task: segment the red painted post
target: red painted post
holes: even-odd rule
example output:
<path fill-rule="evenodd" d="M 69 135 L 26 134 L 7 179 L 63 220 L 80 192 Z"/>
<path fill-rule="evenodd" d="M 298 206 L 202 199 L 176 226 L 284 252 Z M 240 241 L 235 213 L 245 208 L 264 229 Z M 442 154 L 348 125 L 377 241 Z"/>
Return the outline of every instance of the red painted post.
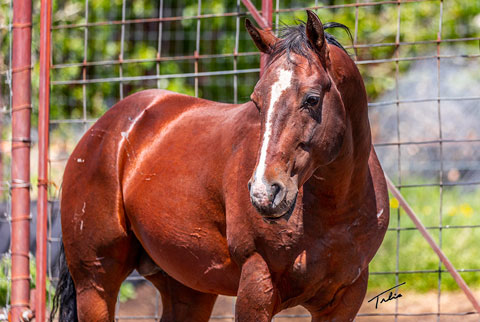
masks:
<path fill-rule="evenodd" d="M 262 0 L 262 15 L 267 24 L 267 30 L 271 30 L 272 28 L 273 5 L 272 2 L 273 0 Z M 263 74 L 266 64 L 267 60 L 267 56 L 266 55 L 262 53 L 261 55 L 260 68 L 261 69 L 260 74 L 261 75 Z"/>
<path fill-rule="evenodd" d="M 242 2 L 245 6 L 250 12 L 252 16 L 259 26 L 263 29 L 267 29 L 269 26 L 267 22 L 264 18 L 257 10 L 253 3 L 249 0 L 242 0 Z M 261 0 L 263 1 L 265 0 Z"/>
<path fill-rule="evenodd" d="M 46 313 L 46 291 L 47 249 L 47 223 L 48 201 L 48 161 L 49 127 L 50 71 L 51 35 L 51 0 L 41 0 L 40 25 L 40 71 L 39 94 L 39 118 L 38 131 L 39 135 L 38 178 L 37 222 L 37 230 L 36 241 L 37 245 L 36 258 L 36 265 L 37 269 L 36 276 L 35 311 L 36 321 L 45 321 Z"/>
<path fill-rule="evenodd" d="M 29 268 L 30 206 L 30 151 L 31 97 L 31 42 L 32 0 L 14 0 L 13 5 L 13 16 L 12 81 L 12 128 L 11 203 L 12 230 L 11 251 L 12 261 L 11 294 L 12 322 L 21 321 L 21 316 L 29 312 L 30 283 Z"/>

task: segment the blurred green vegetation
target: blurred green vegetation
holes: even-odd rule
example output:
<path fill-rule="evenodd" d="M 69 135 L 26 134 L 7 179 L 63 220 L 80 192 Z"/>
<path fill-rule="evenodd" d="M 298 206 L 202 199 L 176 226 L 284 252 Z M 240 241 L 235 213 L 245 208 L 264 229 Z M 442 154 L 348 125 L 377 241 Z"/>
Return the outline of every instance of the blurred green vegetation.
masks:
<path fill-rule="evenodd" d="M 11 266 L 11 258 L 6 256 L 0 257 L 0 308 L 6 307 L 7 293 L 7 289 L 10 288 L 10 283 L 8 271 Z M 35 257 L 30 254 L 30 278 L 31 276 L 30 284 L 30 288 L 34 290 L 36 283 L 36 274 Z M 47 299 L 50 295 L 54 295 L 49 293 L 51 288 L 49 279 L 46 282 L 47 295 Z"/>
<path fill-rule="evenodd" d="M 460 187 L 445 187 L 442 192 L 439 187 L 402 188 L 402 193 L 426 227 L 480 225 L 480 189 L 467 189 Z M 477 245 L 480 238 L 480 228 L 450 228 L 442 229 L 441 236 L 441 247 L 456 269 L 471 269 L 480 267 L 480 258 Z M 439 259 L 418 230 L 401 230 L 398 238 L 399 252 L 398 271 L 408 271 L 439 270 Z M 370 265 L 370 272 L 379 272 L 396 271 L 397 237 L 397 230 L 389 230 L 377 254 Z M 405 289 L 423 292 L 438 288 L 438 272 L 426 274 L 420 273 L 413 273 L 399 274 L 399 282 L 406 282 Z M 405 212 L 399 207 L 398 200 L 390 196 L 390 228 L 405 228 L 416 227 Z M 395 285 L 395 276 L 391 274 L 371 275 L 369 281 L 369 289 L 382 290 Z M 462 276 L 468 285 L 475 287 L 480 287 L 480 272 L 462 272 Z M 442 274 L 442 290 L 459 290 L 458 286 L 448 272 Z M 440 244 L 440 232 L 438 228 L 427 229 L 437 244 Z M 441 269 L 447 270 L 442 264 Z M 438 214 L 442 214 L 442 220 Z"/>
<path fill-rule="evenodd" d="M 135 290 L 135 288 L 133 284 L 129 282 L 125 282 L 123 283 L 122 283 L 118 296 L 118 300 L 122 303 L 128 301 L 128 300 L 136 298 L 137 294 Z"/>
<path fill-rule="evenodd" d="M 123 77 L 131 77 L 158 74 L 172 74 L 191 73 L 195 71 L 194 61 L 190 59 L 155 62 L 159 46 L 159 22 L 119 24 L 98 24 L 85 29 L 80 25 L 86 22 L 94 23 L 159 17 L 159 2 L 142 0 L 125 3 L 125 16 L 122 18 L 122 0 L 100 0 L 89 3 L 87 20 L 84 0 L 53 1 L 52 62 L 58 68 L 52 69 L 52 81 L 82 80 L 84 71 L 87 80 Z M 336 8 L 323 8 L 316 10 L 322 20 L 342 22 L 355 32 L 355 15 L 358 13 L 357 44 L 395 43 L 397 35 L 400 42 L 436 41 L 440 23 L 442 18 L 441 39 L 448 39 L 478 36 L 480 29 L 479 22 L 480 2 L 455 0 L 443 3 L 443 14 L 440 18 L 440 1 L 434 1 L 376 5 L 372 6 Z M 234 54 L 237 20 L 235 16 L 221 17 L 215 15 L 240 11 L 238 53 L 257 52 L 243 26 L 246 9 L 235 0 L 222 1 L 218 0 L 203 1 L 200 13 L 216 16 L 199 20 L 188 18 L 197 15 L 199 8 L 196 0 L 175 1 L 165 0 L 162 8 L 164 17 L 185 17 L 184 21 L 163 21 L 160 48 L 162 57 L 192 56 L 197 48 L 196 33 L 199 25 L 200 37 L 198 50 L 200 55 L 221 54 Z M 179 77 L 174 79 L 129 81 L 121 85 L 117 80 L 85 85 L 52 85 L 51 119 L 61 119 L 98 118 L 119 99 L 123 90 L 123 96 L 142 89 L 157 87 L 194 95 L 194 78 Z M 209 99 L 227 102 L 246 101 L 259 76 L 255 73 L 238 75 L 238 95 L 234 98 L 233 75 L 204 77 L 199 77 L 199 96 Z M 436 53 L 436 42 L 426 44 L 394 46 L 390 45 L 368 48 L 357 48 L 358 60 L 387 59 L 397 57 L 404 58 Z M 374 100 L 385 91 L 394 88 L 396 63 L 391 63 L 360 65 L 370 100 Z M 197 63 L 199 72 L 233 70 L 233 57 L 200 59 Z M 295 24 L 297 19 L 304 20 L 306 16 L 304 10 L 274 14 L 274 23 Z M 237 69 L 258 68 L 259 54 L 237 57 Z M 0 69 L 4 71 L 8 46 L 8 32 L 3 28 L 0 33 L 1 52 Z M 315 1 L 304 1 L 284 0 L 279 3 L 281 9 L 315 6 Z M 37 93 L 38 67 L 38 32 L 34 32 L 34 94 Z M 118 61 L 120 56 L 127 61 L 122 64 L 95 65 L 82 68 L 81 62 Z M 464 51 L 478 53 L 478 41 L 466 41 Z M 344 45 L 351 45 L 350 40 L 342 30 L 332 30 Z M 7 23 L 8 2 L 3 0 L 1 7 L 2 15 L 0 25 Z M 331 1 L 318 1 L 319 5 L 352 4 L 356 1 Z M 80 23 L 79 27 L 67 29 L 55 27 Z M 439 46 L 444 53 L 452 43 L 446 43 Z M 400 72 L 407 70 L 411 65 L 407 63 L 400 66 Z M 39 15 L 34 13 L 34 26 L 39 24 Z M 262 1 L 256 0 L 255 4 L 260 9 Z M 34 10 L 38 13 L 38 4 Z"/>
<path fill-rule="evenodd" d="M 11 260 L 4 257 L 2 258 L 0 258 L 0 308 L 6 306 L 7 296 L 7 291 L 10 287 L 9 283 L 10 283 L 7 277 L 9 274 L 10 264 Z"/>

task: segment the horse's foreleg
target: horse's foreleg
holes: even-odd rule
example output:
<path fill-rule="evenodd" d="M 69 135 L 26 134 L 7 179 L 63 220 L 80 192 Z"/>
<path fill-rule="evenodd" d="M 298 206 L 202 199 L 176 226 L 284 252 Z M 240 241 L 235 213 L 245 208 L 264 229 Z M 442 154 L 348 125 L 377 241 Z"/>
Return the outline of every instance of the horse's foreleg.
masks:
<path fill-rule="evenodd" d="M 177 322 L 188 321 L 199 322 L 208 321 L 217 297 L 216 294 L 203 293 L 192 289 L 180 283 L 162 271 L 144 277 L 152 282 L 161 294 L 163 309 L 161 322 Z"/>
<path fill-rule="evenodd" d="M 307 302 L 304 306 L 312 315 L 312 322 L 331 321 L 353 321 L 365 297 L 368 281 L 368 268 L 365 269 L 354 283 L 342 290 L 340 296 L 336 297 L 328 308 L 321 307 L 315 303 L 316 297 L 314 297 Z"/>
<path fill-rule="evenodd" d="M 270 321 L 274 314 L 274 310 L 278 300 L 278 293 L 273 284 L 269 269 L 263 258 L 257 252 L 243 264 L 236 304 L 236 321 L 244 322 L 257 321 Z"/>

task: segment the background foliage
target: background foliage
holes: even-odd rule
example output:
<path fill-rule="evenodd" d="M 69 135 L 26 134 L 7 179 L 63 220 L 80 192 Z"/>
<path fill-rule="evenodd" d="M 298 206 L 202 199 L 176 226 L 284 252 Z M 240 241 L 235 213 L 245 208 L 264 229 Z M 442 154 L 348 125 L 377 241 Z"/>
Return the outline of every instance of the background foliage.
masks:
<path fill-rule="evenodd" d="M 394 43 L 397 31 L 396 18 L 400 14 L 400 42 L 436 40 L 439 29 L 438 0 L 416 3 L 405 3 L 398 9 L 397 5 L 385 5 L 358 8 L 358 31 L 357 40 L 359 44 Z M 86 55 L 84 45 L 84 28 L 66 29 L 54 29 L 53 34 L 53 65 L 81 63 L 85 58 L 87 62 L 117 60 L 121 53 L 122 25 L 107 25 L 89 28 Z M 146 61 L 141 63 L 135 62 L 122 64 L 124 77 L 156 74 L 159 23 L 125 24 L 123 58 Z M 475 22 L 480 11 L 480 3 L 476 1 L 445 1 L 441 39 L 472 37 L 478 35 L 480 28 Z M 236 16 L 201 19 L 200 30 L 199 54 L 233 54 L 235 40 Z M 161 57 L 173 57 L 193 55 L 196 48 L 197 21 L 193 18 L 180 21 L 162 22 Z M 83 90 L 81 85 L 53 86 L 51 114 L 53 118 L 82 118 Z M 120 98 L 120 85 L 117 81 L 86 85 L 87 118 L 97 118 Z M 383 92 L 394 87 L 394 64 L 379 64 L 361 67 L 371 101 Z M 243 53 L 257 51 L 243 28 L 246 9 L 241 5 L 237 10 L 237 1 L 202 1 L 201 14 L 241 13 L 238 52 Z M 199 96 L 218 101 L 233 102 L 233 76 L 200 77 Z M 85 22 L 85 0 L 54 1 L 53 25 L 80 24 Z M 130 82 L 124 85 L 124 95 L 145 88 L 159 87 L 192 95 L 194 91 L 194 78 L 175 78 L 170 80 Z M 122 21 L 122 0 L 112 1 L 100 0 L 89 3 L 88 22 Z M 126 1 L 125 20 L 158 17 L 159 2 L 141 0 L 132 2 Z M 197 1 L 179 1 L 165 0 L 162 13 L 166 17 L 191 17 L 197 14 Z M 355 30 L 355 10 L 351 8 L 323 9 L 316 10 L 323 21 L 338 21 Z M 163 61 L 159 64 L 160 74 L 194 73 L 193 60 Z M 233 70 L 233 57 L 199 60 L 199 72 Z M 395 46 L 383 46 L 358 50 L 358 60 L 390 58 L 394 56 Z M 436 52 L 436 43 L 408 46 L 401 46 L 397 56 L 402 58 L 430 54 Z M 86 67 L 86 79 L 119 77 L 119 65 Z M 239 77 L 238 100 L 242 102 L 248 99 L 258 75 L 247 74 Z M 82 79 L 83 68 L 79 66 L 53 71 L 52 80 L 75 80 Z M 306 18 L 303 10 L 282 13 L 277 16 L 280 23 L 293 24 Z M 259 55 L 253 54 L 238 58 L 238 70 L 258 66 Z M 315 2 L 281 0 L 281 8 L 288 8 L 314 6 Z M 351 45 L 347 36 L 341 30 L 333 32 L 344 45 Z M 475 52 L 478 47 L 478 41 L 471 41 L 466 51 Z M 355 1 L 322 1 L 324 5 L 351 3 Z M 402 71 L 407 70 L 410 64 L 401 64 Z M 260 7 L 260 1 L 253 1 Z M 441 44 L 444 48 L 450 44 Z"/>

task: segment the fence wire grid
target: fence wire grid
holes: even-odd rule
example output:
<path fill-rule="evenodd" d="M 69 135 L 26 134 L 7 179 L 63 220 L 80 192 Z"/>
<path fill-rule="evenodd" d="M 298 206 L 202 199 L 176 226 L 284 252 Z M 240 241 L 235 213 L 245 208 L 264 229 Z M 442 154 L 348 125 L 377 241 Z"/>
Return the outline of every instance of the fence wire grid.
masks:
<path fill-rule="evenodd" d="M 373 1 L 366 0 L 324 1 L 273 0 L 273 30 L 278 34 L 284 24 L 295 24 L 297 19 L 306 20 L 305 9 L 314 9 L 323 22 L 334 21 L 347 25 L 352 30 L 353 42 L 340 31 L 332 31 L 349 52 L 364 78 L 369 99 L 369 110 L 374 142 L 383 167 L 469 285 L 478 290 L 480 283 L 480 260 L 477 255 L 480 242 L 480 105 L 480 51 L 480 3 L 455 0 L 423 0 Z M 61 242 L 58 200 L 63 170 L 69 155 L 84 132 L 112 105 L 129 94 L 146 88 L 161 88 L 228 103 L 247 102 L 259 75 L 260 56 L 243 27 L 245 18 L 251 16 L 240 0 L 138 1 L 57 0 L 53 2 L 51 35 L 52 39 L 49 171 L 48 293 L 47 300 L 50 307 L 57 278 L 56 257 Z M 395 198 L 390 198 L 391 220 L 384 242 L 370 266 L 369 288 L 357 321 L 477 321 L 479 317 L 469 305 L 454 306 L 450 292 L 459 290 L 452 278 L 403 211 Z M 2 13 L 8 13 L 0 22 L 1 57 L 0 66 L 1 149 L 0 180 L 1 203 L 5 206 L 0 213 L 0 224 L 9 222 L 9 197 L 11 76 L 11 1 L 0 1 Z M 161 296 L 150 282 L 133 273 L 123 285 L 116 308 L 116 321 L 139 320 L 161 320 Z M 373 295 L 406 281 L 399 290 L 404 296 L 378 308 L 367 302 Z M 211 320 L 234 320 L 234 298 L 219 297 Z M 304 309 L 279 312 L 274 321 L 308 321 L 310 316 Z M 429 303 L 420 311 L 402 304 L 410 296 Z M 10 283 L 8 265 L 3 265 L 0 283 Z M 257 8 L 261 8 L 261 0 L 252 1 Z M 125 301 L 135 296 L 142 301 Z M 8 309 L 9 292 L 7 285 L 6 304 Z M 2 263 L 9 258 L 7 252 L 2 258 Z M 37 197 L 33 187 L 32 200 Z"/>

